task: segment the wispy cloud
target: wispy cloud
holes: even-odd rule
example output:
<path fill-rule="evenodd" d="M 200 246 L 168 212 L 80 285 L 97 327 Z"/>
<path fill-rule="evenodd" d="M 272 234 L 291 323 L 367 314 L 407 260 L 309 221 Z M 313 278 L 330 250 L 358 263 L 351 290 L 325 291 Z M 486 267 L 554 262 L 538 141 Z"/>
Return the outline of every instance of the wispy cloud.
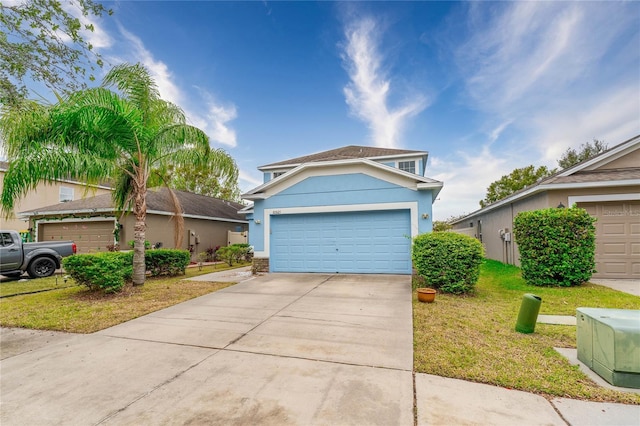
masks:
<path fill-rule="evenodd" d="M 391 90 L 391 81 L 382 67 L 383 58 L 379 50 L 378 37 L 381 32 L 378 23 L 372 18 L 362 18 L 351 22 L 346 26 L 345 31 L 346 42 L 343 51 L 343 62 L 351 80 L 344 90 L 346 101 L 350 108 L 352 114 L 367 124 L 371 131 L 374 144 L 381 147 L 395 147 L 400 146 L 402 131 L 408 119 L 422 111 L 427 105 L 425 97 L 421 95 L 411 94 L 399 105 L 395 107 L 389 106 L 389 97 Z"/>
<path fill-rule="evenodd" d="M 206 132 L 212 142 L 234 147 L 238 144 L 235 130 L 230 127 L 229 123 L 238 117 L 236 107 L 232 104 L 224 105 L 216 101 L 215 97 L 203 88 L 195 87 L 200 96 L 200 100 L 205 106 L 195 104 L 175 82 L 175 77 L 165 63 L 156 59 L 139 38 L 121 26 L 119 26 L 119 30 L 129 45 L 131 58 L 125 59 L 131 62 L 140 62 L 148 68 L 155 80 L 162 98 L 180 106 L 191 123 Z"/>
<path fill-rule="evenodd" d="M 466 25 L 469 36 L 455 51 L 455 57 L 466 87 L 468 98 L 473 107 L 501 120 L 510 120 L 515 127 L 527 130 L 532 141 L 546 134 L 551 126 L 543 125 L 542 118 L 559 113 L 568 119 L 572 114 L 575 118 L 580 111 L 599 110 L 598 103 L 617 95 L 621 83 L 631 81 L 626 88 L 638 94 L 637 64 L 639 53 L 637 46 L 639 39 L 637 5 L 620 3 L 556 2 L 511 2 L 488 8 L 485 4 L 472 4 L 468 10 Z M 575 139 L 581 140 L 580 130 L 599 131 L 598 126 L 585 122 L 586 129 L 573 126 Z M 626 101 L 624 106 L 632 108 L 622 111 L 618 110 L 619 115 L 628 116 L 630 112 L 639 114 L 638 103 L 631 105 Z M 624 40 L 635 40 L 634 48 L 625 45 Z M 635 62 L 635 68 L 627 66 Z"/>

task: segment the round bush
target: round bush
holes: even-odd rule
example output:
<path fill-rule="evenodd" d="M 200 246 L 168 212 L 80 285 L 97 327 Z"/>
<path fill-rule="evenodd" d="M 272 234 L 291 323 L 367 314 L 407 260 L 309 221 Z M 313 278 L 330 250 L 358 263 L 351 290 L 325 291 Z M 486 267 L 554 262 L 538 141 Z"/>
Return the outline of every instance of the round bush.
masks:
<path fill-rule="evenodd" d="M 514 235 L 518 246 L 523 277 L 527 283 L 538 286 L 558 286 L 562 287 L 577 286 L 588 281 L 595 270 L 595 219 L 590 216 L 586 210 L 579 208 L 570 208 L 564 209 L 551 208 L 539 210 L 522 212 L 516 215 L 514 222 Z"/>
<path fill-rule="evenodd" d="M 484 256 L 484 251 L 482 245 L 477 239 L 461 234 L 450 232 L 439 232 L 418 235 L 413 241 L 412 256 L 414 265 L 419 275 L 423 277 L 428 286 L 447 293 L 461 294 L 472 292 L 479 277 L 480 266 Z"/>

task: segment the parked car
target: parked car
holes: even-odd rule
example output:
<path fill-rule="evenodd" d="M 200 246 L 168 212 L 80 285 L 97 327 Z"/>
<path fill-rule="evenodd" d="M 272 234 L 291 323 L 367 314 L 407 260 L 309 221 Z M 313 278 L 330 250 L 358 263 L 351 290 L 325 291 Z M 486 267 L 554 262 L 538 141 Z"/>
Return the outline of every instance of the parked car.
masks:
<path fill-rule="evenodd" d="M 25 271 L 33 278 L 39 278 L 51 276 L 60 266 L 62 258 L 76 253 L 77 249 L 76 244 L 71 241 L 59 241 L 45 242 L 23 243 L 19 233 L 17 231 L 0 231 L 0 274 L 9 277 L 20 277 Z"/>

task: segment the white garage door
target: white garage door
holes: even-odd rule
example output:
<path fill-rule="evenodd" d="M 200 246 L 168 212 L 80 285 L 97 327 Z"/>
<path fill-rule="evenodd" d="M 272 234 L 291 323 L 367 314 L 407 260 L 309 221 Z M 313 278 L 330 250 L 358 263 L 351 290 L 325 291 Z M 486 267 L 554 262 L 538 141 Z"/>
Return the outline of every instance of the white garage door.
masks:
<path fill-rule="evenodd" d="M 597 273 L 594 274 L 594 278 L 609 278 L 613 279 L 624 278 L 640 279 L 640 201 L 621 201 L 617 202 L 578 203 L 578 206 L 587 210 L 589 214 L 597 218 L 596 227 L 596 252 L 595 256 Z"/>
<path fill-rule="evenodd" d="M 271 217 L 271 247 L 270 264 L 272 272 L 369 273 L 411 274 L 410 237 L 410 215 L 408 210 L 310 214 L 280 215 Z"/>
<path fill-rule="evenodd" d="M 58 223 L 41 223 L 38 237 L 39 241 L 66 240 L 70 240 L 76 243 L 77 247 L 77 253 L 86 253 L 103 251 L 107 251 L 107 245 L 113 244 L 114 240 L 113 232 L 114 228 L 114 220 L 109 221 L 66 222 Z"/>

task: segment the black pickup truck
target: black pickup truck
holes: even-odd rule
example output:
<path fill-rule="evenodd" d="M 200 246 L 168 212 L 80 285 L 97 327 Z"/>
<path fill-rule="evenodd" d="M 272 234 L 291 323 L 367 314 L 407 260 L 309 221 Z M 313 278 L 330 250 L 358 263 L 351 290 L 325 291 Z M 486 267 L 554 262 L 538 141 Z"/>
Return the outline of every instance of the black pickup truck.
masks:
<path fill-rule="evenodd" d="M 28 243 L 23 243 L 18 232 L 14 231 L 0 231 L 0 274 L 9 277 L 20 277 L 25 271 L 33 278 L 39 278 L 51 276 L 60 266 L 62 258 L 76 253 L 77 249 L 76 244 L 71 241 L 60 241 Z"/>

